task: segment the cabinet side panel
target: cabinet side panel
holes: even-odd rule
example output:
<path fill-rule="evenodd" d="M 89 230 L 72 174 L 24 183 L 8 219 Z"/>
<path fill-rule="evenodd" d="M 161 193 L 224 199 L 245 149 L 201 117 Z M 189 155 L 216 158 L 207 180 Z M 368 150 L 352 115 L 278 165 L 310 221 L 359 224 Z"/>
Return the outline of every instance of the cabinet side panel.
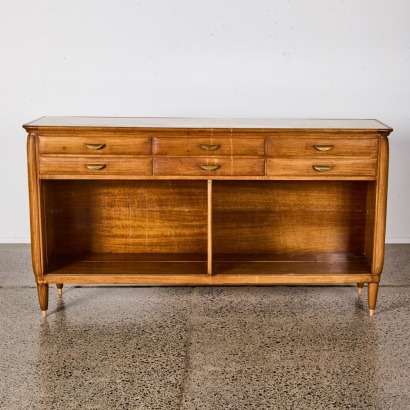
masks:
<path fill-rule="evenodd" d="M 385 238 L 386 223 L 387 201 L 388 175 L 389 149 L 388 139 L 385 135 L 380 137 L 379 151 L 378 174 L 377 178 L 376 193 L 375 216 L 374 239 L 374 249 L 372 265 L 372 274 L 377 276 L 381 274 L 384 262 Z"/>
<path fill-rule="evenodd" d="M 59 229 L 58 224 L 56 227 L 55 214 L 53 211 L 55 209 L 54 194 L 54 190 L 49 188 L 52 186 L 46 180 L 40 180 L 41 188 L 41 196 L 43 212 L 42 211 L 43 224 L 45 228 L 45 237 L 43 241 L 45 245 L 43 255 L 44 253 L 45 267 L 45 273 L 48 273 L 49 262 L 51 257 L 55 251 L 55 232 Z"/>
<path fill-rule="evenodd" d="M 39 184 L 37 162 L 37 135 L 29 132 L 27 140 L 28 179 L 29 194 L 30 214 L 31 251 L 33 270 L 37 281 L 43 281 L 44 265 L 42 249 L 41 215 L 40 189 Z"/>
<path fill-rule="evenodd" d="M 366 216 L 365 242 L 365 253 L 369 262 L 373 261 L 374 251 L 374 240 L 375 218 L 376 196 L 376 182 L 372 182 L 368 184 L 367 193 L 367 200 L 366 207 L 367 211 Z"/>

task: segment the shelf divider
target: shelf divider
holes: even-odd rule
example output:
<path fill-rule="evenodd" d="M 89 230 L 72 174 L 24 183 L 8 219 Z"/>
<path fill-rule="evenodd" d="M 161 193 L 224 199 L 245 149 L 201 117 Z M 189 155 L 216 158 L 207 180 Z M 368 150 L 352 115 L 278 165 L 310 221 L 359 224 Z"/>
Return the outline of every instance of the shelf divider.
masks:
<path fill-rule="evenodd" d="M 212 275 L 212 255 L 213 251 L 212 246 L 212 180 L 208 180 L 207 183 L 207 196 L 208 200 L 207 215 L 207 267 L 207 273 L 209 276 Z"/>

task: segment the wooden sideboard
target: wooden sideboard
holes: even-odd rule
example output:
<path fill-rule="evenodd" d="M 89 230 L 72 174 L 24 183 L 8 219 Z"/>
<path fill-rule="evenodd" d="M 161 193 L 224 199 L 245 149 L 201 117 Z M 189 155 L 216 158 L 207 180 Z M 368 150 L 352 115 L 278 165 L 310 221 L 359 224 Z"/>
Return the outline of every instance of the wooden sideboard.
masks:
<path fill-rule="evenodd" d="M 60 295 L 64 284 L 222 285 L 329 284 L 356 283 L 360 295 L 364 284 L 368 284 L 368 303 L 371 316 L 375 310 L 379 280 L 383 268 L 388 170 L 388 136 L 392 129 L 376 120 L 229 119 L 56 117 L 44 117 L 24 125 L 28 133 L 28 159 L 32 260 L 41 310 L 45 316 L 48 306 L 48 284 L 56 284 Z"/>

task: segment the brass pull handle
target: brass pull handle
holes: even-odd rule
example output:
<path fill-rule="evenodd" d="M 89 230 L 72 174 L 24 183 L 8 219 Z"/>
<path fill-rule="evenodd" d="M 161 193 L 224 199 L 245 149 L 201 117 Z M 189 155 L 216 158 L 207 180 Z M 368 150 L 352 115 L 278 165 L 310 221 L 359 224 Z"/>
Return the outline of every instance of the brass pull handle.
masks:
<path fill-rule="evenodd" d="M 106 164 L 85 164 L 86 168 L 90 170 L 101 170 L 105 168 L 106 166 Z"/>
<path fill-rule="evenodd" d="M 216 170 L 220 168 L 220 165 L 214 164 L 216 165 L 209 165 L 201 164 L 197 166 L 200 166 L 198 167 L 206 171 L 211 171 Z"/>
<path fill-rule="evenodd" d="M 333 145 L 314 145 L 314 148 L 317 150 L 322 152 L 329 151 L 335 146 Z"/>
<path fill-rule="evenodd" d="M 334 166 L 328 165 L 312 165 L 313 169 L 318 172 L 323 172 L 330 171 L 333 167 Z"/>
<path fill-rule="evenodd" d="M 202 144 L 198 146 L 203 150 L 210 151 L 217 150 L 219 147 L 220 149 L 220 145 L 216 144 Z"/>
<path fill-rule="evenodd" d="M 95 150 L 99 150 L 103 149 L 106 145 L 107 144 L 91 144 L 85 143 L 85 145 L 88 149 Z"/>

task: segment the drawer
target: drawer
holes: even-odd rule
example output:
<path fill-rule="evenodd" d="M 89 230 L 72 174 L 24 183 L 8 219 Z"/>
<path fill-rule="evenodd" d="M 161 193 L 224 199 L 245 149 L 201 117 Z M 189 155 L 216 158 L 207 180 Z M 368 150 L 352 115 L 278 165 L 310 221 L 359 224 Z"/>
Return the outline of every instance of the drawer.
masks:
<path fill-rule="evenodd" d="M 163 176 L 226 176 L 261 176 L 265 175 L 265 163 L 264 159 L 254 158 L 234 158 L 212 157 L 162 157 L 154 158 L 154 175 Z"/>
<path fill-rule="evenodd" d="M 322 138 L 296 138 L 272 138 L 268 139 L 268 155 L 275 156 L 299 156 L 303 155 L 310 156 L 367 156 L 376 157 L 378 149 L 378 140 L 374 138 Z"/>
<path fill-rule="evenodd" d="M 117 157 L 102 157 L 97 159 L 95 156 L 68 157 L 48 156 L 43 156 L 39 158 L 39 172 L 41 176 L 48 175 L 131 175 L 140 176 L 152 175 L 152 158 Z"/>
<path fill-rule="evenodd" d="M 348 176 L 368 177 L 372 177 L 376 176 L 376 172 L 377 158 L 336 158 L 326 159 L 318 157 L 312 158 L 291 157 L 289 158 L 269 158 L 267 161 L 267 176 L 283 176 L 306 177 Z"/>
<path fill-rule="evenodd" d="M 63 154 L 84 155 L 118 154 L 119 155 L 151 155 L 151 138 L 147 137 L 119 136 L 100 136 L 94 135 L 92 136 L 55 136 L 50 137 L 42 136 L 39 137 L 39 154 L 42 155 L 48 154 L 53 155 Z"/>
<path fill-rule="evenodd" d="M 197 138 L 159 137 L 153 139 L 153 148 L 154 154 L 159 155 L 182 156 L 190 155 L 201 156 L 207 155 L 236 156 L 253 156 L 264 155 L 265 151 L 265 138 L 237 138 L 209 137 Z"/>

